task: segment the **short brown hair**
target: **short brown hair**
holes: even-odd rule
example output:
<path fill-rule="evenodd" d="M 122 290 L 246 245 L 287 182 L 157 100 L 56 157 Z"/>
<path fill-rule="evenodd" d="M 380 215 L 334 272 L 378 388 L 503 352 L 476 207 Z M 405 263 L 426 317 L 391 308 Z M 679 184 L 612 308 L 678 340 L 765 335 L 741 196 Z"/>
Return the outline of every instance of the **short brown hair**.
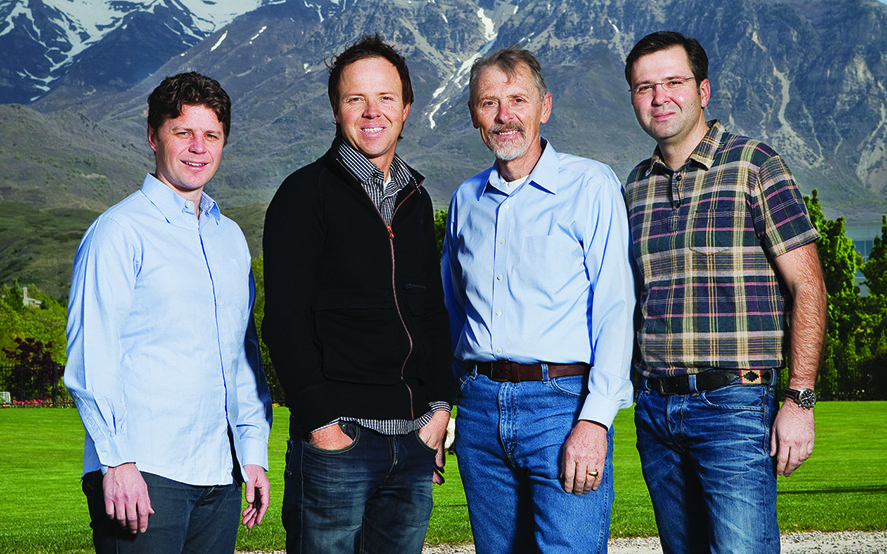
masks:
<path fill-rule="evenodd" d="M 165 78 L 148 97 L 149 108 L 147 122 L 156 133 L 166 120 L 178 118 L 181 114 L 184 106 L 204 106 L 212 110 L 223 126 L 224 134 L 224 143 L 227 144 L 230 130 L 231 114 L 231 101 L 228 95 L 216 80 L 194 72 L 188 72 Z"/>
<path fill-rule="evenodd" d="M 328 88 L 328 94 L 330 102 L 334 109 L 338 103 L 339 88 L 342 72 L 346 66 L 362 59 L 375 58 L 383 58 L 392 64 L 398 72 L 401 81 L 402 91 L 402 98 L 405 106 L 412 104 L 414 99 L 409 71 L 405 59 L 391 46 L 385 43 L 377 33 L 373 35 L 364 35 L 340 54 L 332 59 L 328 64 L 329 73 Z"/>
<path fill-rule="evenodd" d="M 625 76 L 627 83 L 631 86 L 631 77 L 634 65 L 640 57 L 679 46 L 683 48 L 687 54 L 691 71 L 698 85 L 708 78 L 708 60 L 705 50 L 696 39 L 687 37 L 680 33 L 672 31 L 659 31 L 647 35 L 634 46 L 627 57 L 625 67 Z"/>

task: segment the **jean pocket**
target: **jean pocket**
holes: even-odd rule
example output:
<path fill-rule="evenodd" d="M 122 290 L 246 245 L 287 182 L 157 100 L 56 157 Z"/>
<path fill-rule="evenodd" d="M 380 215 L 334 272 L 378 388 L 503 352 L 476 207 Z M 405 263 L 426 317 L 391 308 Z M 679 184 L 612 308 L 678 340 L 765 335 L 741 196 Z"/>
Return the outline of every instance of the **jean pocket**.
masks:
<path fill-rule="evenodd" d="M 475 380 L 477 373 L 473 371 L 467 371 L 463 373 L 459 376 L 459 390 L 460 394 L 464 394 L 469 384 Z"/>
<path fill-rule="evenodd" d="M 699 393 L 700 399 L 706 406 L 720 410 L 764 412 L 768 404 L 768 397 L 773 395 L 769 392 L 772 387 L 753 385 L 728 385 Z"/>
<path fill-rule="evenodd" d="M 338 424 L 342 431 L 352 439 L 351 444 L 339 449 L 324 449 L 313 445 L 304 440 L 304 448 L 308 451 L 328 456 L 333 456 L 345 453 L 355 448 L 360 440 L 361 432 L 360 426 L 352 422 L 339 422 Z"/>
<path fill-rule="evenodd" d="M 437 456 L 438 449 L 433 448 L 424 441 L 419 434 L 418 430 L 412 433 L 419 444 L 427 451 Z"/>
<path fill-rule="evenodd" d="M 586 394 L 586 382 L 587 376 L 583 375 L 570 376 L 560 377 L 549 380 L 549 386 L 557 393 L 572 398 L 580 398 Z"/>

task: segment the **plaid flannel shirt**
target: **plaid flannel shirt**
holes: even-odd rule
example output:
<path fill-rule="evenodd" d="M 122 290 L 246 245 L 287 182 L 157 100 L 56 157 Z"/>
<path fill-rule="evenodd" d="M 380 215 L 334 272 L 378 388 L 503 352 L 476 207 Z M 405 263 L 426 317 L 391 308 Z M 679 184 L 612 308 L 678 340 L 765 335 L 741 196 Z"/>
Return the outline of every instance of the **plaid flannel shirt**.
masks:
<path fill-rule="evenodd" d="M 786 303 L 789 299 L 772 259 L 818 238 L 791 172 L 777 152 L 760 142 L 727 133 L 717 120 L 709 122 L 709 131 L 684 166 L 674 171 L 665 164 L 657 147 L 652 157 L 633 168 L 625 192 L 632 236 L 632 250 L 638 274 L 641 321 L 637 336 L 640 355 L 639 371 L 649 378 L 699 372 L 710 367 L 763 369 L 783 366 L 786 343 Z"/>

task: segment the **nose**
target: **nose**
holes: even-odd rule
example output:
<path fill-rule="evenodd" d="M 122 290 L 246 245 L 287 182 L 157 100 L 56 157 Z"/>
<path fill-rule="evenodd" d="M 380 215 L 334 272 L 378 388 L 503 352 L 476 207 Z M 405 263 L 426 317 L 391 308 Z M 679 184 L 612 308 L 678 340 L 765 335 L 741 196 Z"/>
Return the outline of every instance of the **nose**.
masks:
<path fill-rule="evenodd" d="M 663 83 L 654 83 L 653 88 L 652 101 L 654 105 L 661 105 L 667 103 L 670 99 L 669 95 L 663 85 Z"/>
<path fill-rule="evenodd" d="M 189 151 L 196 153 L 202 153 L 206 151 L 206 140 L 204 136 L 199 133 L 195 133 L 192 137 L 189 147 Z"/>
<path fill-rule="evenodd" d="M 499 104 L 499 108 L 496 115 L 496 121 L 499 123 L 504 123 L 509 121 L 513 118 L 513 113 L 508 102 L 502 102 Z"/>
<path fill-rule="evenodd" d="M 380 113 L 378 101 L 374 99 L 369 99 L 366 103 L 364 112 L 363 116 L 366 118 L 371 119 L 378 117 Z"/>

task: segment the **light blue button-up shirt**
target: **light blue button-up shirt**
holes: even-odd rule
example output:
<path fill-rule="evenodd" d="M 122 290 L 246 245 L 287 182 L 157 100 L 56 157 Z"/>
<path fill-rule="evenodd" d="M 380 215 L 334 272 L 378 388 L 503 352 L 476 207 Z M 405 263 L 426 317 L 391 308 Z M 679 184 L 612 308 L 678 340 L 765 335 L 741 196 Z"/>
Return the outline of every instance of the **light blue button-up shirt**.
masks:
<path fill-rule="evenodd" d="M 453 196 L 449 207 L 442 265 L 442 273 L 458 372 L 470 370 L 470 362 L 504 360 L 522 363 L 591 363 L 587 396 L 579 418 L 610 426 L 619 409 L 632 405 L 632 386 L 629 377 L 633 338 L 634 286 L 629 257 L 629 233 L 621 185 L 610 168 L 600 162 L 556 152 L 545 141 L 543 154 L 527 180 L 510 193 L 495 166 L 464 182 Z"/>
<path fill-rule="evenodd" d="M 149 174 L 142 188 L 102 214 L 88 229 L 76 253 L 68 309 L 66 386 L 74 398 L 86 431 L 83 474 L 134 461 L 139 470 L 191 485 L 220 485 L 232 483 L 233 462 L 228 434 L 230 425 L 239 464 L 257 464 L 267 469 L 267 445 L 271 420 L 270 398 L 262 369 L 251 311 L 254 292 L 247 244 L 237 224 L 222 215 L 211 197 L 202 195 L 199 221 L 192 204 Z"/>

